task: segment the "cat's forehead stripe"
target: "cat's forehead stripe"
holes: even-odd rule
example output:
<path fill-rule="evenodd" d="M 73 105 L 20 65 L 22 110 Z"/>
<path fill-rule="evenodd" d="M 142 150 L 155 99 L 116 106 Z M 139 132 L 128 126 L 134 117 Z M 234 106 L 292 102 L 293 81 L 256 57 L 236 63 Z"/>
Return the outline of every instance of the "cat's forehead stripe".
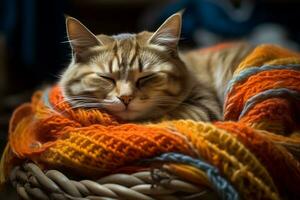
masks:
<path fill-rule="evenodd" d="M 129 66 L 132 68 L 134 68 L 134 63 L 138 55 L 138 50 L 139 48 L 137 43 L 136 40 L 133 40 L 134 49 L 133 47 L 130 54 L 130 60 L 129 58 L 130 62 L 129 60 Z"/>
<path fill-rule="evenodd" d="M 139 72 L 142 72 L 143 70 L 143 62 L 142 64 L 140 57 L 138 60 L 138 66 Z"/>
<path fill-rule="evenodd" d="M 116 41 L 115 56 L 117 58 L 118 62 L 117 62 L 120 72 L 126 72 L 127 68 L 135 68 L 135 60 L 137 59 L 138 55 L 138 48 L 137 43 L 135 39 L 131 38 L 126 40 Z M 113 70 L 114 71 L 118 70 L 117 69 L 116 66 Z"/>
<path fill-rule="evenodd" d="M 134 39 L 130 39 L 125 41 L 124 40 L 122 48 L 123 52 L 123 57 L 122 55 L 123 62 L 122 60 L 123 65 L 127 65 L 123 67 L 127 67 L 132 68 L 132 63 L 133 63 L 135 58 L 137 55 L 137 49 L 136 40 Z"/>
<path fill-rule="evenodd" d="M 113 73 L 113 59 L 111 59 L 108 64 L 109 72 L 112 73 Z"/>
<path fill-rule="evenodd" d="M 118 59 L 115 55 L 112 62 L 112 73 L 115 73 L 119 71 L 119 66 Z"/>
<path fill-rule="evenodd" d="M 129 78 L 129 71 L 136 71 L 138 74 L 144 71 L 153 72 L 163 71 L 167 72 L 172 70 L 173 66 L 169 63 L 165 62 L 160 52 L 156 52 L 158 50 L 146 48 L 142 46 L 140 47 L 135 37 L 133 37 L 129 39 L 119 40 L 115 41 L 114 46 L 108 51 L 102 51 L 97 58 L 98 63 L 102 63 L 102 70 L 107 73 L 120 74 L 119 78 L 125 80 Z"/>

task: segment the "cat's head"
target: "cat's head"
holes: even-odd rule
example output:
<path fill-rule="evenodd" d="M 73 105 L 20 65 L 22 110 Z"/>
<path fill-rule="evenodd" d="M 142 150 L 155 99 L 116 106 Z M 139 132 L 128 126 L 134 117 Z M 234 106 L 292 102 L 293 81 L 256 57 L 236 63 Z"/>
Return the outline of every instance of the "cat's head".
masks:
<path fill-rule="evenodd" d="M 145 31 L 137 34 L 121 34 L 113 36 L 101 35 L 95 35 L 88 30 L 84 25 L 74 18 L 67 17 L 66 22 L 68 37 L 72 48 L 73 56 L 72 61 L 62 76 L 60 82 L 65 100 L 69 101 L 73 107 L 102 108 L 124 120 L 136 120 L 149 119 L 159 117 L 173 109 L 181 103 L 188 93 L 188 81 L 187 70 L 184 64 L 179 58 L 177 50 L 177 46 L 181 30 L 181 13 L 176 13 L 170 17 L 153 33 Z"/>

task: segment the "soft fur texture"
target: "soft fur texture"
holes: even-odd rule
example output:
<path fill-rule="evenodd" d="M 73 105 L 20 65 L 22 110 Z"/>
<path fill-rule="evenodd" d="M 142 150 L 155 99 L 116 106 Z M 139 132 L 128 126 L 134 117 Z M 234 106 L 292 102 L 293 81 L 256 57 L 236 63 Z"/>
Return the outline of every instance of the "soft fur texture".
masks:
<path fill-rule="evenodd" d="M 224 88 L 231 77 L 236 64 L 250 51 L 251 47 L 243 43 L 230 46 L 214 54 L 196 51 L 179 54 L 177 48 L 181 27 L 181 13 L 176 13 L 167 19 L 155 33 L 143 32 L 136 34 L 121 34 L 114 36 L 100 35 L 96 36 L 76 19 L 68 17 L 66 21 L 68 35 L 73 52 L 73 60 L 61 77 L 60 83 L 66 101 L 70 102 L 74 108 L 79 107 L 93 108 L 98 107 L 106 110 L 119 118 L 132 121 L 160 119 L 163 115 L 171 119 L 190 119 L 206 121 L 216 120 L 221 118 Z"/>

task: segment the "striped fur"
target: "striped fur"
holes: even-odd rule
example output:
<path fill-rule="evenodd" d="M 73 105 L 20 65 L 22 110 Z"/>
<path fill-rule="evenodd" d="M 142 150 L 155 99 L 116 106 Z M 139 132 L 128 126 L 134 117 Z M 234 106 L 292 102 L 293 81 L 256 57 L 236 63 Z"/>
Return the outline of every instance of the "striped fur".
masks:
<path fill-rule="evenodd" d="M 247 48 L 234 49 L 234 55 L 230 52 L 212 56 L 200 58 L 195 52 L 189 52 L 179 55 L 177 48 L 181 27 L 181 14 L 177 13 L 172 16 L 155 32 L 143 32 L 136 34 L 121 34 L 113 36 L 100 35 L 96 36 L 77 20 L 73 18 L 67 18 L 67 30 L 73 53 L 73 60 L 61 77 L 60 85 L 63 89 L 65 100 L 70 102 L 73 107 L 102 108 L 124 120 L 155 120 L 167 115 L 170 119 L 186 118 L 205 121 L 221 119 L 221 109 L 222 95 L 217 92 L 216 88 L 225 87 L 222 83 L 228 81 L 232 74 L 231 64 L 235 63 L 244 56 Z M 207 67 L 214 64 L 214 59 L 225 61 L 226 67 L 220 62 L 213 68 Z M 214 72 L 225 80 L 215 79 Z"/>

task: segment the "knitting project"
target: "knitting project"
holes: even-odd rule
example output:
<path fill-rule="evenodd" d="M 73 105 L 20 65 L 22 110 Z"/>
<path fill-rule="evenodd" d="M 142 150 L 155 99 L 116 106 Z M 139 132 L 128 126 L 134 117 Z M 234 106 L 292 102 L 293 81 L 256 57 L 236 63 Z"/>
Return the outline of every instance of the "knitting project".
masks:
<path fill-rule="evenodd" d="M 224 122 L 205 123 L 187 120 L 164 121 L 154 124 L 141 124 L 125 123 L 98 109 L 72 109 L 70 105 L 64 101 L 60 88 L 55 86 L 43 92 L 39 91 L 33 95 L 31 103 L 24 104 L 15 110 L 11 119 L 9 129 L 9 141 L 2 157 L 0 179 L 2 183 L 6 181 L 12 168 L 29 159 L 44 169 L 58 169 L 88 177 L 97 177 L 118 172 L 134 173 L 153 166 L 163 165 L 176 176 L 181 177 L 199 186 L 212 187 L 221 199 L 300 199 L 300 165 L 299 161 L 300 141 L 299 129 L 300 121 L 300 54 L 272 45 L 262 45 L 255 48 L 238 66 L 227 88 L 224 106 Z"/>

